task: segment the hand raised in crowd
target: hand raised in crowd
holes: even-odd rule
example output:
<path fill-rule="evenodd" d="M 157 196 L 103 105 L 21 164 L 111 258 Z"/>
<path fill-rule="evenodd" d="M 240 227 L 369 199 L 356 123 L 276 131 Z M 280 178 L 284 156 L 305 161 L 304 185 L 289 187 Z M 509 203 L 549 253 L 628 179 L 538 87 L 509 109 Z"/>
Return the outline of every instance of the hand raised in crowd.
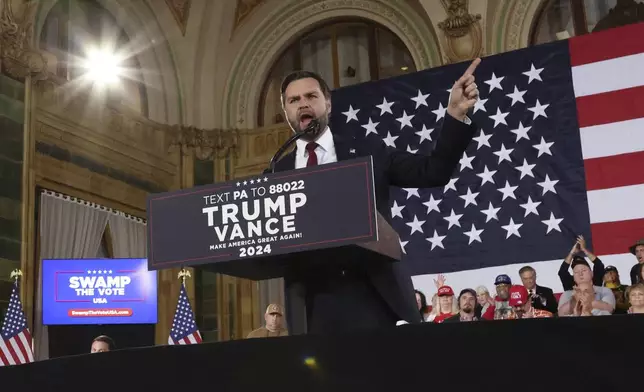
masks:
<path fill-rule="evenodd" d="M 577 240 L 576 245 L 578 245 L 580 250 L 584 252 L 585 253 L 588 251 L 586 246 L 586 242 L 582 234 L 577 237 Z"/>
<path fill-rule="evenodd" d="M 441 274 L 440 273 L 437 277 L 437 279 L 434 279 L 434 283 L 435 283 L 437 289 L 445 285 L 446 278 Z"/>
<path fill-rule="evenodd" d="M 577 237 L 577 241 L 576 244 L 581 251 L 589 258 L 591 262 L 595 262 L 597 258 L 587 247 L 586 241 L 582 234 Z"/>
<path fill-rule="evenodd" d="M 566 257 L 565 261 L 567 264 L 571 264 L 572 260 L 572 258 L 579 250 L 579 241 L 576 241 L 570 251 L 569 255 Z"/>

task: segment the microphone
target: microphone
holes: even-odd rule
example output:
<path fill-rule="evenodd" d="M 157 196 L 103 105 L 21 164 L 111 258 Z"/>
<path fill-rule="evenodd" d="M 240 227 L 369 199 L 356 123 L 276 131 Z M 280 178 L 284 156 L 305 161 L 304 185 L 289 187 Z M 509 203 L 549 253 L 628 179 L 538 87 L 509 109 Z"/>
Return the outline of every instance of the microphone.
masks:
<path fill-rule="evenodd" d="M 284 153 L 294 142 L 302 137 L 311 135 L 315 136 L 319 135 L 321 124 L 318 118 L 314 118 L 305 129 L 300 132 L 297 132 L 288 139 L 277 151 L 271 159 L 269 165 L 268 171 L 271 173 L 275 173 L 275 165 L 279 159 Z"/>

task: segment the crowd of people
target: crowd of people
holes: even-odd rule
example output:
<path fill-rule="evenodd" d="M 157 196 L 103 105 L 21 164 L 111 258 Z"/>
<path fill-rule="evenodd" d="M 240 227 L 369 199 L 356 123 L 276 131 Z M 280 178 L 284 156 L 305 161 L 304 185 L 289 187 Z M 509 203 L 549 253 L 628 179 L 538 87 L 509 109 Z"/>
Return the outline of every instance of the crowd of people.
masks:
<path fill-rule="evenodd" d="M 519 271 L 521 284 L 513 283 L 510 277 L 505 274 L 498 275 L 495 280 L 495 292 L 493 297 L 485 286 L 462 289 L 457 297 L 452 287 L 446 284 L 445 276 L 441 275 L 434 282 L 437 289 L 429 304 L 424 293 L 416 289 L 416 296 L 418 308 L 424 321 L 433 323 L 530 318 L 564 317 L 569 316 L 593 316 L 619 314 L 644 314 L 644 239 L 639 240 L 628 249 L 636 257 L 637 262 L 630 271 L 631 286 L 622 283 L 617 269 L 613 266 L 605 266 L 600 258 L 587 249 L 585 239 L 580 236 L 562 263 L 558 274 L 565 292 L 556 296 L 551 288 L 537 285 L 537 272 L 530 266 L 524 266 Z"/>

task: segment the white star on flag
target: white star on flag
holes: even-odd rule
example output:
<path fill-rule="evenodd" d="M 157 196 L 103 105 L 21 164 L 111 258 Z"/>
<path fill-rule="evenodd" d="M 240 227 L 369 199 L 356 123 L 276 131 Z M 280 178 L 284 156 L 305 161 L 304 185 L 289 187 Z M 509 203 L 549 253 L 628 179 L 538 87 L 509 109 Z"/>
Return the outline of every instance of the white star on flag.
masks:
<path fill-rule="evenodd" d="M 430 195 L 430 199 L 426 202 L 422 203 L 427 207 L 427 214 L 428 214 L 432 211 L 440 212 L 438 205 L 440 204 L 441 200 L 442 199 L 434 199 L 434 195 Z"/>
<path fill-rule="evenodd" d="M 490 116 L 490 118 L 494 120 L 494 128 L 498 127 L 497 126 L 497 125 L 502 124 L 507 125 L 507 123 L 505 119 L 509 114 L 509 112 L 504 112 L 506 113 L 501 112 L 499 108 L 497 108 L 497 113 L 495 114 Z"/>
<path fill-rule="evenodd" d="M 413 234 L 418 231 L 418 232 L 423 233 L 422 225 L 426 222 L 424 220 L 422 221 L 418 220 L 416 215 L 415 214 L 412 222 L 405 223 L 411 228 L 411 233 L 409 234 Z"/>
<path fill-rule="evenodd" d="M 444 218 L 449 224 L 448 228 L 449 230 L 452 226 L 456 226 L 461 227 L 459 220 L 460 220 L 463 215 L 464 214 L 455 214 L 454 210 L 452 208 L 450 215 Z"/>
<path fill-rule="evenodd" d="M 534 148 L 538 150 L 538 154 L 537 157 L 541 157 L 542 154 L 547 154 L 551 156 L 552 156 L 552 151 L 551 153 L 550 149 L 554 143 L 555 142 L 546 142 L 544 138 L 542 136 L 541 139 L 540 143 L 533 146 Z"/>
<path fill-rule="evenodd" d="M 533 112 L 533 120 L 534 120 L 541 116 L 547 118 L 547 115 L 545 111 L 549 106 L 549 104 L 542 105 L 537 98 L 535 105 L 535 106 L 528 108 L 529 111 Z"/>
<path fill-rule="evenodd" d="M 411 198 L 413 196 L 420 198 L 419 191 L 418 193 L 418 188 L 403 188 L 403 190 L 407 192 L 407 199 Z"/>
<path fill-rule="evenodd" d="M 383 113 L 388 113 L 393 115 L 391 108 L 394 103 L 395 102 L 387 102 L 386 98 L 383 98 L 383 102 L 381 104 L 377 105 L 376 106 L 381 110 L 380 114 L 381 116 L 385 114 Z"/>
<path fill-rule="evenodd" d="M 563 220 L 563 218 L 561 218 L 557 219 L 552 212 L 550 212 L 550 216 L 548 220 L 542 220 L 543 223 L 547 225 L 547 229 L 546 234 L 548 234 L 553 230 L 557 230 L 555 231 L 561 232 L 561 230 L 559 226 L 560 224 Z"/>
<path fill-rule="evenodd" d="M 482 242 L 480 235 L 481 235 L 484 230 L 485 229 L 478 229 L 478 231 L 476 227 L 473 223 L 470 230 L 471 231 L 464 232 L 464 234 L 468 236 L 469 240 L 468 241 L 468 245 L 471 245 L 473 241 Z"/>
<path fill-rule="evenodd" d="M 394 203 L 392 207 L 391 208 L 391 214 L 392 218 L 394 217 L 398 217 L 403 218 L 402 211 L 405 207 L 404 205 L 401 206 L 400 207 L 394 199 Z"/>
<path fill-rule="evenodd" d="M 428 237 L 425 239 L 431 243 L 431 250 L 434 250 L 434 248 L 439 247 L 444 249 L 442 242 L 446 237 L 447 236 L 442 236 L 438 235 L 437 231 L 435 229 L 432 237 Z"/>
<path fill-rule="evenodd" d="M 468 168 L 473 169 L 472 162 L 473 161 L 475 157 L 474 155 L 470 157 L 467 156 L 467 153 L 464 153 L 463 157 L 459 160 L 460 167 L 460 171 L 463 171 L 464 168 Z"/>
<path fill-rule="evenodd" d="M 361 125 L 366 131 L 366 136 L 367 136 L 371 133 L 378 135 L 378 132 L 376 128 L 379 123 L 377 122 L 374 123 L 371 118 L 369 118 L 369 122 L 366 124 Z"/>
<path fill-rule="evenodd" d="M 383 138 L 383 141 L 386 145 L 391 147 L 396 148 L 395 140 L 398 139 L 399 136 L 392 136 L 390 132 L 388 132 L 387 135 L 387 137 Z"/>
<path fill-rule="evenodd" d="M 352 120 L 359 121 L 357 117 L 357 113 L 361 110 L 359 109 L 354 109 L 350 104 L 349 110 L 344 112 L 341 112 L 347 117 L 346 119 L 346 123 L 348 123 Z"/>
<path fill-rule="evenodd" d="M 531 64 L 531 68 L 528 72 L 523 72 L 523 74 L 529 77 L 529 79 L 527 83 L 530 84 L 533 80 L 537 80 L 542 81 L 540 74 L 543 70 L 544 68 L 535 69 L 534 64 Z"/>
<path fill-rule="evenodd" d="M 413 127 L 411 121 L 414 117 L 414 115 L 407 115 L 406 111 L 403 111 L 403 113 L 401 117 L 396 118 L 396 122 L 397 121 L 401 124 L 400 127 L 402 129 L 406 126 Z"/>
<path fill-rule="evenodd" d="M 417 109 L 421 106 L 428 106 L 426 101 L 430 94 L 422 94 L 422 93 L 419 89 L 418 91 L 418 95 L 415 97 L 410 98 L 416 103 L 415 109 Z"/>
<path fill-rule="evenodd" d="M 534 202 L 530 196 L 529 195 L 527 203 L 521 204 L 520 206 L 525 209 L 525 213 L 524 217 L 526 217 L 531 213 L 536 215 L 539 216 L 539 214 L 537 210 L 537 207 L 542 203 L 540 202 Z"/>
<path fill-rule="evenodd" d="M 513 93 L 505 95 L 509 98 L 512 99 L 511 106 L 514 106 L 514 104 L 520 102 L 525 104 L 523 97 L 527 92 L 527 90 L 519 91 L 515 85 Z"/>
<path fill-rule="evenodd" d="M 481 186 L 488 182 L 494 184 L 495 184 L 493 177 L 497 172 L 496 170 L 490 171 L 487 166 L 484 166 L 484 170 L 482 173 L 478 173 L 477 176 L 481 178 Z"/>
<path fill-rule="evenodd" d="M 531 126 L 527 127 L 523 126 L 522 122 L 519 122 L 518 127 L 515 129 L 511 130 L 511 132 L 516 134 L 516 142 L 518 143 L 520 139 L 524 139 L 529 140 L 528 132 L 531 128 Z"/>
<path fill-rule="evenodd" d="M 507 240 L 509 237 L 515 235 L 513 236 L 521 237 L 519 230 L 523 225 L 524 224 L 519 224 L 514 222 L 512 218 L 511 217 L 508 225 L 503 225 L 502 228 L 507 231 L 506 238 Z"/>
<path fill-rule="evenodd" d="M 484 131 L 482 130 L 481 129 L 479 137 L 475 137 L 472 139 L 478 143 L 477 148 L 477 150 L 481 148 L 483 146 L 491 147 L 490 144 L 489 140 L 492 136 L 492 134 L 486 135 Z"/>
<path fill-rule="evenodd" d="M 499 157 L 498 161 L 499 165 L 502 161 L 506 161 L 511 162 L 510 154 L 515 150 L 513 149 L 506 149 L 506 148 L 502 142 L 499 150 L 494 152 L 493 153 Z"/>
<path fill-rule="evenodd" d="M 503 91 L 503 89 L 501 85 L 501 81 L 506 77 L 497 77 L 493 71 L 491 78 L 484 82 L 490 86 L 490 88 L 489 92 L 491 93 L 494 89 L 498 88 L 499 90 Z"/>
<path fill-rule="evenodd" d="M 423 125 L 421 131 L 416 132 L 416 133 L 420 138 L 419 144 L 422 144 L 424 140 L 431 141 L 432 141 L 431 134 L 434 130 L 433 128 L 428 129 L 425 125 Z"/>

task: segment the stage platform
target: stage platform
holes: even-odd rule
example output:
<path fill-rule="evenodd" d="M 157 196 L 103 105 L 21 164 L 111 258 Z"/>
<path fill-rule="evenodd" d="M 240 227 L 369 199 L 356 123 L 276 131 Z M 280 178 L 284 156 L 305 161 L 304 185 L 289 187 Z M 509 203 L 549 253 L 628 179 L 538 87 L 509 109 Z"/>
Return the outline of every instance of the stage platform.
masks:
<path fill-rule="evenodd" d="M 340 336 L 303 336 L 235 341 L 187 346 L 162 346 L 69 357 L 0 369 L 1 390 L 40 392 L 110 391 L 114 392 L 139 391 L 249 391 L 258 392 L 281 391 L 473 391 L 488 390 L 533 391 L 593 391 L 626 390 L 629 384 L 642 388 L 641 350 L 644 345 L 644 316 L 638 315 L 442 324 L 406 325 L 390 329 Z"/>

